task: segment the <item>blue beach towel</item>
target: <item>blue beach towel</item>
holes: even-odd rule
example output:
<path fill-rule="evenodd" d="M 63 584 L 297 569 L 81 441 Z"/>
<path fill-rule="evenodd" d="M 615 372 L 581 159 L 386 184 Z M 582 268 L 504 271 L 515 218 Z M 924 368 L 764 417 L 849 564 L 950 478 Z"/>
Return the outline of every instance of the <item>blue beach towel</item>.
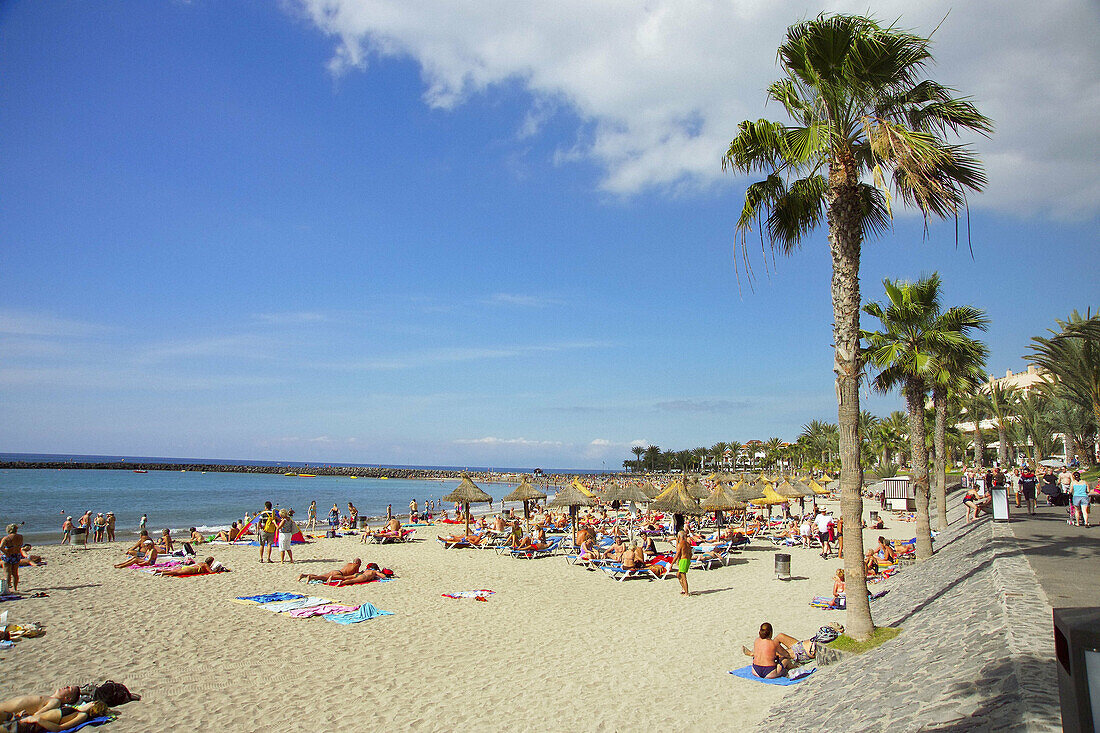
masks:
<path fill-rule="evenodd" d="M 792 679 L 785 677 L 771 679 L 767 679 L 756 676 L 752 670 L 751 664 L 739 669 L 730 671 L 729 674 L 742 678 L 758 682 L 775 685 L 786 686 L 795 684 L 803 680 L 811 674 L 816 671 L 816 667 L 806 670 L 804 674 L 797 679 Z"/>
<path fill-rule="evenodd" d="M 281 593 L 274 593 L 264 594 L 246 597 L 237 597 L 237 600 L 251 601 L 262 604 L 270 602 L 292 600 L 306 598 L 306 595 L 279 592 Z"/>
<path fill-rule="evenodd" d="M 90 719 L 78 725 L 68 729 L 70 731 L 75 731 L 87 726 L 98 726 L 110 722 L 114 718 L 107 716 L 102 716 Z"/>
<path fill-rule="evenodd" d="M 335 614 L 327 614 L 322 616 L 323 619 L 341 624 L 353 624 L 372 619 L 380 616 L 395 615 L 391 612 L 378 609 L 369 602 L 364 604 L 357 610 L 352 612 Z"/>

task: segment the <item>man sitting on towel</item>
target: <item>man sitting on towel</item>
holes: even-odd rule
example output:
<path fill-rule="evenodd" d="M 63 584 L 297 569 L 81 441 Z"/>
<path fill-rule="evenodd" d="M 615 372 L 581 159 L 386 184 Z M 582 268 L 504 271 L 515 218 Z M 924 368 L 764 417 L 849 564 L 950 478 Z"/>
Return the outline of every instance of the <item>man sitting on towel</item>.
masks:
<path fill-rule="evenodd" d="M 174 576 L 179 577 L 183 576 L 212 574 L 220 572 L 227 572 L 230 570 L 216 560 L 211 556 L 206 558 L 203 562 L 189 565 L 154 570 L 155 574 Z"/>
<path fill-rule="evenodd" d="M 353 577 L 360 573 L 361 559 L 356 557 L 355 559 L 336 570 L 321 574 L 310 574 L 304 573 L 299 576 L 298 581 L 305 579 L 308 581 L 319 580 L 325 582 L 342 580 L 346 578 Z"/>

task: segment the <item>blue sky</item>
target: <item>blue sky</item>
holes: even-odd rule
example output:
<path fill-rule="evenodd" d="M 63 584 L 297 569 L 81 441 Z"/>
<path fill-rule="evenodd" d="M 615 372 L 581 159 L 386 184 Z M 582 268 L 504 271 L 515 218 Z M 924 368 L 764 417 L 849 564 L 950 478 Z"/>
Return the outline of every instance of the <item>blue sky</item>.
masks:
<path fill-rule="evenodd" d="M 828 254 L 823 232 L 767 273 L 758 259 L 752 290 L 736 280 L 733 227 L 747 180 L 720 172 L 720 158 L 740 119 L 780 114 L 763 106 L 763 88 L 777 77 L 773 55 L 786 25 L 821 9 L 811 5 L 561 3 L 538 5 L 357 2 L 5 2 L 0 9 L 0 443 L 6 451 L 140 454 L 352 462 L 608 468 L 619 466 L 635 441 L 677 449 L 774 435 L 791 440 L 810 418 L 834 420 Z M 925 239 L 920 219 L 901 213 L 890 236 L 864 247 L 863 297 L 881 298 L 881 280 L 941 271 L 948 303 L 971 303 L 990 313 L 990 371 L 1021 370 L 1028 341 L 1074 308 L 1096 307 L 1100 159 L 1089 135 L 1100 108 L 1097 8 L 1083 1 L 1041 11 L 1021 2 L 1011 22 L 955 9 L 938 32 L 936 77 L 972 94 L 999 126 L 995 138 L 977 143 L 991 175 L 988 192 L 974 198 L 970 221 L 974 254 L 955 242 L 953 224 L 934 224 Z M 881 14 L 927 33 L 945 13 L 945 3 L 884 3 Z M 867 395 L 866 408 L 880 414 L 902 407 L 898 396 Z"/>

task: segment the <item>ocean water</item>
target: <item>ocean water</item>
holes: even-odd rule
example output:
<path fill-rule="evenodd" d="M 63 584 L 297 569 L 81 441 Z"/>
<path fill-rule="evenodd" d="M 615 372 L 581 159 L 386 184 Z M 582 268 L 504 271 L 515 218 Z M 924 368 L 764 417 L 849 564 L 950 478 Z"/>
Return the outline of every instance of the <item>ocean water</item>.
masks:
<path fill-rule="evenodd" d="M 1 469 L 0 474 L 0 529 L 10 523 L 26 522 L 20 530 L 30 544 L 58 544 L 66 515 L 77 519 L 89 508 L 93 513 L 113 511 L 116 516 L 116 534 L 119 539 L 136 538 L 141 514 L 147 514 L 150 533 L 167 527 L 176 530 L 197 526 L 202 532 L 225 528 L 248 512 L 253 514 L 268 501 L 281 508 L 294 508 L 296 521 L 305 522 L 310 501 L 317 500 L 318 518 L 323 524 L 334 501 L 345 515 L 350 500 L 363 516 L 385 516 L 388 503 L 393 505 L 394 514 L 407 513 L 409 501 L 414 498 L 422 508 L 426 500 L 438 500 L 457 486 L 458 481 L 375 479 L 321 476 L 310 478 L 277 475 L 190 471 L 186 472 L 152 471 L 145 473 L 108 470 L 77 470 Z M 515 485 L 492 484 L 481 487 L 499 500 Z"/>

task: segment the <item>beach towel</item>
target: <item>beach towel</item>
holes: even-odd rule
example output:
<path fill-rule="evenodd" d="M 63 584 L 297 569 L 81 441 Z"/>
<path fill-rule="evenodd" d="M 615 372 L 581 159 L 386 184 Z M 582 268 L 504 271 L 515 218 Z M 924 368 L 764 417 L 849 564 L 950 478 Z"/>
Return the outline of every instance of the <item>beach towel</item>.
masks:
<path fill-rule="evenodd" d="M 381 616 L 395 615 L 392 612 L 381 610 L 377 608 L 368 602 L 359 607 L 357 610 L 347 613 L 333 613 L 322 616 L 323 620 L 332 621 L 341 624 L 353 624 L 365 621 Z"/>
<path fill-rule="evenodd" d="M 828 596 L 816 596 L 810 601 L 810 606 L 821 609 L 828 610 L 846 610 L 846 597 L 842 595 L 835 598 Z M 869 600 L 876 600 L 886 595 L 889 591 L 885 590 L 877 593 L 869 593 Z"/>
<path fill-rule="evenodd" d="M 279 601 L 293 600 L 307 598 L 304 595 L 291 593 L 281 593 L 271 593 L 245 597 L 237 597 L 236 600 L 247 601 L 261 604 Z"/>
<path fill-rule="evenodd" d="M 384 578 L 377 578 L 373 581 L 359 581 L 352 583 L 345 583 L 344 586 L 339 586 L 340 581 L 332 580 L 334 581 L 309 580 L 307 584 L 321 584 L 334 587 L 342 587 L 352 585 L 362 584 L 372 582 L 388 582 L 396 579 L 394 578 Z"/>
<path fill-rule="evenodd" d="M 351 606 L 336 604 L 327 604 L 324 605 L 306 608 L 295 609 L 288 612 L 291 617 L 298 618 L 305 618 L 335 613 L 346 613 L 358 610 L 359 606 Z"/>
<path fill-rule="evenodd" d="M 494 594 L 494 591 L 485 589 L 481 589 L 479 590 L 462 591 L 454 593 L 443 593 L 442 596 L 453 599 L 472 598 L 478 601 L 488 601 L 487 596 Z"/>
<path fill-rule="evenodd" d="M 751 664 L 742 668 L 730 671 L 729 674 L 745 679 L 767 684 L 784 686 L 793 685 L 803 680 L 811 674 L 816 671 L 816 667 L 807 669 L 797 670 L 792 670 L 789 674 L 797 675 L 795 678 L 787 677 L 783 677 L 771 679 L 762 678 L 755 675 Z"/>
<path fill-rule="evenodd" d="M 68 729 L 70 731 L 75 731 L 87 726 L 99 726 L 109 722 L 115 719 L 115 716 L 99 716 L 101 717 L 92 718 L 80 724 Z"/>
<path fill-rule="evenodd" d="M 311 596 L 311 597 L 260 604 L 259 608 L 276 613 L 280 613 L 298 609 L 309 608 L 332 603 L 332 599 L 329 599 Z"/>

